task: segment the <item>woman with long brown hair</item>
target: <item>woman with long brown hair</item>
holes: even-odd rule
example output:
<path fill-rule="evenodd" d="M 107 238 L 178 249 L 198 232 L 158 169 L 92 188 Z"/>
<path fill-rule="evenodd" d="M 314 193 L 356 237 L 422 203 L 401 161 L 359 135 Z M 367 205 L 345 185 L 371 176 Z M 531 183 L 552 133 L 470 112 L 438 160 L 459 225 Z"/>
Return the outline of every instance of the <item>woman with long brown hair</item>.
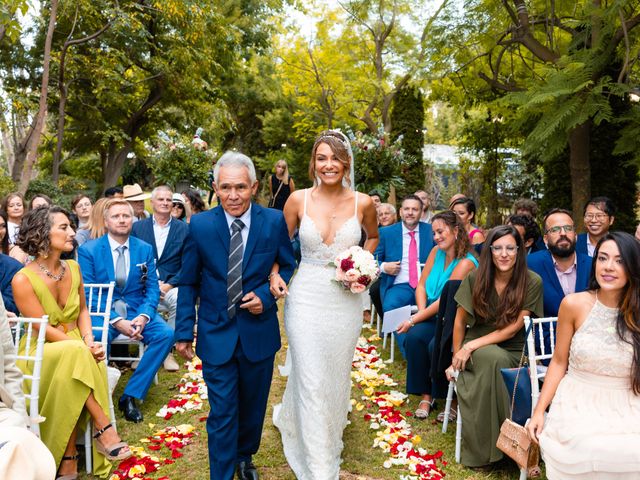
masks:
<path fill-rule="evenodd" d="M 517 367 L 524 345 L 524 317 L 528 315 L 543 316 L 542 283 L 540 277 L 527 269 L 526 254 L 521 237 L 513 226 L 499 226 L 490 231 L 480 257 L 479 267 L 463 280 L 455 297 L 458 306 L 453 333 L 453 360 L 449 370 L 458 371 L 457 389 L 459 408 L 463 419 L 461 463 L 471 467 L 481 467 L 503 459 L 503 453 L 495 446 L 502 422 L 509 416 L 509 396 L 500 372 L 501 368 Z"/>
<path fill-rule="evenodd" d="M 446 211 L 433 216 L 432 225 L 435 245 L 432 249 L 425 263 L 415 294 L 418 312 L 399 326 L 398 333 L 406 333 L 405 348 L 407 363 L 407 393 L 422 396 L 421 400 L 415 413 L 415 417 L 421 419 L 427 418 L 434 404 L 433 398 L 441 398 L 445 392 L 432 392 L 432 381 L 429 373 L 431 368 L 431 356 L 429 352 L 429 346 L 434 336 L 441 294 L 446 282 L 450 280 L 460 280 L 478 266 L 478 261 L 472 252 L 467 233 L 458 215 L 451 211 Z"/>
<path fill-rule="evenodd" d="M 81 245 L 90 240 L 98 238 L 106 233 L 106 228 L 104 220 L 104 208 L 109 198 L 99 198 L 92 207 L 87 223 L 80 227 L 76 233 L 76 242 Z"/>
<path fill-rule="evenodd" d="M 609 232 L 599 241 L 595 249 L 588 291 L 568 295 L 562 301 L 559 312 L 556 345 L 540 397 L 528 426 L 530 436 L 535 442 L 539 439 L 549 479 L 636 479 L 640 470 L 640 346 L 640 245 L 634 237 L 624 232 Z M 544 412 L 550 403 L 551 407 L 545 423 Z"/>

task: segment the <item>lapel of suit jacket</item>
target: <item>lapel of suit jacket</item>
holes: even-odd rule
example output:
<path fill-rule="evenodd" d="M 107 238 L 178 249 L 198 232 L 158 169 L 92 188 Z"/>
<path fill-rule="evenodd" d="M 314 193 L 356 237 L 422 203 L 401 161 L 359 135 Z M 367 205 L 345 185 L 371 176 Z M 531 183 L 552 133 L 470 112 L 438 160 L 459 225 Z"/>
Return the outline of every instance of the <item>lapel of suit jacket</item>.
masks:
<path fill-rule="evenodd" d="M 419 227 L 419 236 L 420 240 L 419 253 L 419 259 L 420 263 L 425 263 L 431 249 L 432 243 L 431 239 L 429 237 L 429 225 L 423 222 L 419 222 L 418 229 Z"/>
<path fill-rule="evenodd" d="M 151 243 L 154 253 L 154 257 L 158 259 L 159 259 L 158 251 L 157 249 L 155 236 L 154 225 L 154 220 L 151 216 L 150 221 L 144 220 L 144 226 L 148 231 L 148 238 L 154 239 Z"/>
<path fill-rule="evenodd" d="M 260 237 L 263 224 L 262 217 L 262 211 L 261 207 L 255 204 L 252 204 L 251 211 L 251 222 L 248 237 L 243 256 L 243 273 L 248 265 L 248 260 L 252 253 L 257 243 L 258 238 Z"/>
<path fill-rule="evenodd" d="M 397 234 L 391 235 L 391 241 L 393 242 L 389 250 L 390 256 L 386 261 L 401 261 L 403 254 L 403 229 L 402 222 L 398 222 L 396 225 Z"/>
<path fill-rule="evenodd" d="M 101 242 L 100 247 L 101 252 L 102 260 L 105 265 L 108 277 L 108 281 L 115 280 L 115 274 L 113 260 L 113 255 L 111 251 L 109 241 L 107 235 L 105 234 L 100 241 Z M 97 265 L 95 265 L 96 271 L 97 269 Z"/>
<path fill-rule="evenodd" d="M 547 251 L 548 259 L 544 264 L 545 270 L 546 268 L 548 278 L 557 292 L 560 298 L 564 297 L 564 292 L 561 285 L 557 275 L 553 261 L 553 257 L 549 251 Z"/>
<path fill-rule="evenodd" d="M 162 255 L 163 258 L 167 252 L 172 248 L 172 243 L 174 238 L 177 234 L 177 225 L 178 224 L 174 223 L 182 220 L 172 219 L 170 223 L 169 230 L 166 240 Z M 159 258 L 157 252 L 154 241 L 154 252 L 157 259 L 158 257 L 158 261 L 160 260 L 160 256 Z"/>
<path fill-rule="evenodd" d="M 223 247 L 228 255 L 229 251 L 230 239 L 230 235 L 229 226 L 226 219 L 223 208 L 220 205 L 213 210 L 214 218 L 214 228 L 219 236 Z M 203 239 L 203 241 L 207 242 L 207 239 Z"/>
<path fill-rule="evenodd" d="M 144 262 L 145 259 L 140 258 L 139 254 L 139 250 L 136 245 L 135 239 L 129 236 L 129 259 L 130 263 L 129 267 L 129 271 L 125 285 L 123 291 L 127 290 L 127 289 L 134 280 L 134 276 L 137 280 L 138 277 L 137 270 L 141 267 L 137 266 Z M 147 269 L 152 266 L 147 265 Z"/>

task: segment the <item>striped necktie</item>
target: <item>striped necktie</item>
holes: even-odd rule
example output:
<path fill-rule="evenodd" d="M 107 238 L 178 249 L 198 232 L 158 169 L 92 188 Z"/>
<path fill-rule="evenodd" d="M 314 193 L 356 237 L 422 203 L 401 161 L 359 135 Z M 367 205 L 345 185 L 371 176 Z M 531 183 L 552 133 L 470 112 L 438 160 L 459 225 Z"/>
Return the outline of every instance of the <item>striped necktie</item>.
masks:
<path fill-rule="evenodd" d="M 240 219 L 235 219 L 231 226 L 232 233 L 231 233 L 228 263 L 227 290 L 228 302 L 227 312 L 230 319 L 234 317 L 236 313 L 236 305 L 242 297 L 242 273 L 243 251 L 243 244 L 241 232 L 245 225 Z"/>

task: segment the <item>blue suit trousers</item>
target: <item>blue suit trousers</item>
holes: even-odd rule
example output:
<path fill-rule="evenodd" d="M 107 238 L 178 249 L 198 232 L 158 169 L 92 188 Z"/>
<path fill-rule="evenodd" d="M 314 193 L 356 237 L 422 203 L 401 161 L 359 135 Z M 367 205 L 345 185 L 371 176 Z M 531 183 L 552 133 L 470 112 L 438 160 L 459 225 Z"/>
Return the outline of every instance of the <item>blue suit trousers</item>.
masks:
<path fill-rule="evenodd" d="M 237 463 L 249 460 L 258 450 L 260 443 L 272 376 L 275 354 L 257 362 L 251 362 L 246 358 L 239 340 L 230 361 L 220 365 L 203 364 L 203 376 L 207 386 L 210 409 L 207 424 L 210 473 L 210 480 L 233 480 Z"/>

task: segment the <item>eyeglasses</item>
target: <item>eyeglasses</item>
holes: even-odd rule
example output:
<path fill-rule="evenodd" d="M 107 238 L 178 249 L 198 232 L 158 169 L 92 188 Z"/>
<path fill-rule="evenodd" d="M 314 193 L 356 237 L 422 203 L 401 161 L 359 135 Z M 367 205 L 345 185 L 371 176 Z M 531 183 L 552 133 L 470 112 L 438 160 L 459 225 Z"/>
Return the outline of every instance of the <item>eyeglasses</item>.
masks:
<path fill-rule="evenodd" d="M 518 246 L 510 245 L 504 246 L 500 246 L 492 245 L 489 247 L 494 255 L 498 255 L 504 253 L 502 252 L 506 252 L 507 255 L 511 256 L 515 255 L 518 249 Z"/>
<path fill-rule="evenodd" d="M 555 226 L 550 228 L 545 231 L 545 233 L 557 234 L 561 232 L 561 230 L 564 230 L 564 233 L 568 233 L 573 232 L 575 231 L 575 227 L 572 225 L 564 225 L 562 226 Z"/>
<path fill-rule="evenodd" d="M 91 203 L 87 202 L 88 203 L 78 203 L 76 206 L 76 208 L 81 208 L 90 207 L 92 206 Z"/>
<path fill-rule="evenodd" d="M 597 214 L 591 213 L 589 213 L 584 215 L 584 220 L 589 221 L 595 220 L 602 221 L 606 219 L 609 215 L 605 213 L 595 213 Z"/>

